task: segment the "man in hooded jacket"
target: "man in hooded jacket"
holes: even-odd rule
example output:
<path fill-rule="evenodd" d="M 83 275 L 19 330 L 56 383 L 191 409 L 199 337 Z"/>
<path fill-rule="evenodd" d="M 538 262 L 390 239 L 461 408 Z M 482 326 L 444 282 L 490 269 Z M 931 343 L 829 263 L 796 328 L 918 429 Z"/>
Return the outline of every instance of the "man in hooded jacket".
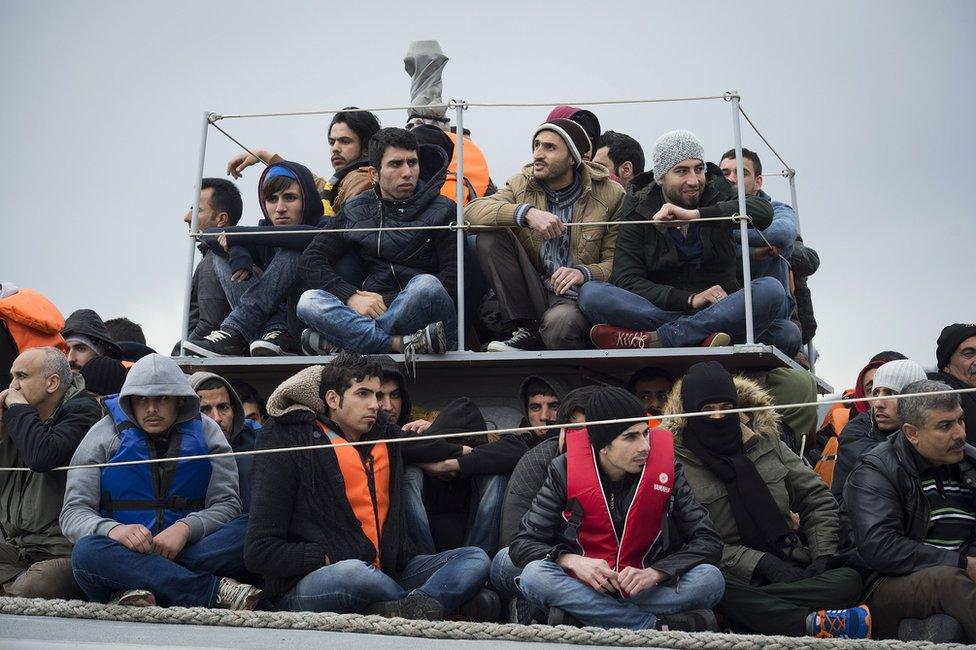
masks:
<path fill-rule="evenodd" d="M 93 309 L 78 309 L 67 317 L 61 333 L 67 345 L 67 354 L 72 370 L 78 371 L 90 360 L 98 356 L 107 356 L 117 359 L 121 359 L 121 350 L 113 339 L 101 318 Z"/>

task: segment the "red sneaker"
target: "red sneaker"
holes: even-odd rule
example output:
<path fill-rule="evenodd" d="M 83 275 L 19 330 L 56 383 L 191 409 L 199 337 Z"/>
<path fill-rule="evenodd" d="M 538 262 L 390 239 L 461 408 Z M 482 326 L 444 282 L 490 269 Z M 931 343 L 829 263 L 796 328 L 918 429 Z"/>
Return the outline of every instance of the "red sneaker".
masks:
<path fill-rule="evenodd" d="M 592 327 L 590 331 L 590 339 L 596 347 L 602 349 L 640 349 L 661 347 L 661 343 L 656 333 L 652 331 L 641 331 L 604 324 L 599 324 Z"/>
<path fill-rule="evenodd" d="M 724 347 L 731 344 L 731 338 L 728 334 L 720 332 L 710 334 L 701 342 L 701 347 Z"/>

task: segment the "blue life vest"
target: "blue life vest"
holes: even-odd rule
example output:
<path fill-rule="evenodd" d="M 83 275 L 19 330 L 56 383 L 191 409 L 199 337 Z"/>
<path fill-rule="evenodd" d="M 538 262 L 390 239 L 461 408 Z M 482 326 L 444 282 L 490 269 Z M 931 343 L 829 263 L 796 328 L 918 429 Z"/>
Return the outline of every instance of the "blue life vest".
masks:
<path fill-rule="evenodd" d="M 188 514 L 204 508 L 211 475 L 211 464 L 208 458 L 170 463 L 137 464 L 102 468 L 100 514 L 122 524 L 142 524 L 155 534 L 160 532 Z M 148 435 L 127 417 L 119 405 L 119 396 L 112 396 L 103 403 L 113 419 L 122 442 L 108 463 L 156 458 L 156 450 Z M 209 454 L 209 448 L 204 436 L 201 417 L 177 424 L 169 436 L 179 436 L 179 457 Z"/>

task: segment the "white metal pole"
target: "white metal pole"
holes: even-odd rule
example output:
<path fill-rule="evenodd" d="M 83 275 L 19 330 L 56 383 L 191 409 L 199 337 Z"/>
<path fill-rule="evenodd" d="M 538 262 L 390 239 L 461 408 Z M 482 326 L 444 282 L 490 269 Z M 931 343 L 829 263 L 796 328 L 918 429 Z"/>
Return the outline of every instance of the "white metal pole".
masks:
<path fill-rule="evenodd" d="M 453 101 L 456 114 L 456 125 L 455 152 L 457 160 L 456 173 L 456 220 L 457 228 L 456 251 L 457 287 L 456 291 L 457 301 L 457 331 L 458 351 L 466 350 L 465 339 L 465 266 L 466 232 L 463 228 L 464 222 L 464 202 L 465 188 L 463 163 L 464 154 L 464 139 L 463 116 L 466 105 L 465 100 Z"/>
<path fill-rule="evenodd" d="M 740 220 L 740 239 L 742 252 L 743 282 L 745 309 L 746 343 L 752 345 L 755 341 L 752 302 L 750 256 L 750 250 L 748 242 L 748 225 L 746 219 Z M 744 183 L 739 102 L 740 98 L 737 91 L 732 91 L 731 96 L 736 163 L 737 188 L 739 211 L 740 217 L 746 217 L 746 199 Z"/>
<path fill-rule="evenodd" d="M 200 198 L 209 126 L 212 113 L 206 110 L 203 115 L 203 120 L 201 132 L 199 160 L 194 183 L 194 189 L 191 218 L 190 232 L 196 232 L 198 228 L 198 221 L 200 205 Z M 198 242 L 196 238 L 190 237 L 189 242 L 187 269 L 180 339 L 180 355 L 184 357 L 183 341 L 189 336 L 189 316 L 196 247 Z"/>

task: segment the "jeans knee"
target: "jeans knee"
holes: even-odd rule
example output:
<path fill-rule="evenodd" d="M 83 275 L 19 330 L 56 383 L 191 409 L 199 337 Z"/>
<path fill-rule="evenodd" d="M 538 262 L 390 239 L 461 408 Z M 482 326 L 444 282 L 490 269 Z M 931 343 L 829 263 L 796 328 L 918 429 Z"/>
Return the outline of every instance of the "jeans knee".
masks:
<path fill-rule="evenodd" d="M 475 571 L 480 572 L 487 578 L 491 565 L 491 561 L 484 550 L 480 548 L 472 546 L 458 548 L 453 555 L 452 559 L 459 562 L 463 561 Z"/>
<path fill-rule="evenodd" d="M 328 571 L 331 578 L 342 584 L 355 585 L 369 579 L 371 573 L 377 569 L 360 560 L 351 559 L 339 561 L 316 571 Z"/>
<path fill-rule="evenodd" d="M 519 578 L 519 586 L 525 595 L 537 601 L 544 601 L 552 582 L 551 576 L 546 564 L 547 560 L 537 560 L 529 563 L 523 568 Z"/>
<path fill-rule="evenodd" d="M 422 295 L 437 295 L 441 292 L 445 291 L 440 281 L 436 276 L 429 274 L 420 274 L 413 277 L 408 283 L 408 287 L 410 291 Z"/>
<path fill-rule="evenodd" d="M 772 277 L 763 277 L 752 280 L 751 287 L 755 303 L 760 301 L 775 306 L 785 307 L 786 297 L 786 293 L 781 283 L 776 279 Z"/>
<path fill-rule="evenodd" d="M 296 313 L 303 321 L 307 315 L 315 313 L 316 309 L 316 301 L 318 297 L 322 292 L 319 290 L 307 290 L 301 294 L 296 305 Z"/>
<path fill-rule="evenodd" d="M 71 561 L 73 568 L 85 568 L 90 564 L 91 560 L 105 551 L 107 547 L 116 543 L 107 536 L 99 535 L 89 535 L 80 539 L 74 544 L 72 552 Z"/>
<path fill-rule="evenodd" d="M 691 569 L 683 578 L 692 583 L 686 589 L 690 590 L 696 600 L 702 599 L 702 606 L 709 607 L 720 601 L 725 591 L 725 579 L 720 569 L 710 564 L 701 564 Z"/>
<path fill-rule="evenodd" d="M 599 281 L 590 281 L 583 284 L 578 293 L 578 299 L 577 301 L 579 309 L 585 313 L 590 306 L 596 304 L 601 295 L 605 293 L 605 289 L 610 286 L 608 283 Z"/>

